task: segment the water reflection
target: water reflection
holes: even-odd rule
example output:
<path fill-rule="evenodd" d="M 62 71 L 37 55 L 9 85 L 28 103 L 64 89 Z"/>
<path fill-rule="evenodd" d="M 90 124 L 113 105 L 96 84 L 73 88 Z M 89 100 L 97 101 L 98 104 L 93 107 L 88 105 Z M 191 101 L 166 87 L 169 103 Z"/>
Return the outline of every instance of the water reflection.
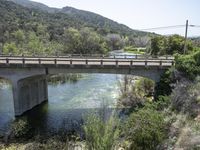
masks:
<path fill-rule="evenodd" d="M 10 83 L 6 80 L 2 79 L 0 79 L 0 134 L 4 132 L 7 128 L 8 129 L 10 122 L 12 122 L 13 119 L 14 121 L 14 108 L 12 91 L 12 87 Z"/>
<path fill-rule="evenodd" d="M 49 100 L 48 103 L 44 103 L 38 107 L 30 111 L 24 115 L 28 120 L 30 124 L 36 131 L 45 133 L 54 132 L 58 132 L 60 128 L 64 126 L 70 131 L 76 130 L 81 131 L 82 117 L 89 112 L 94 111 L 93 108 L 99 108 L 103 101 L 106 103 L 109 108 L 115 107 L 119 91 L 117 84 L 118 84 L 118 79 L 122 77 L 121 75 L 101 74 L 81 74 L 81 78 L 76 82 L 58 82 L 55 84 L 49 83 L 48 88 L 48 96 Z M 8 125 L 9 125 L 10 121 L 14 119 L 13 101 L 12 94 L 12 90 L 9 85 L 7 88 L 0 88 L 0 130 L 5 130 Z M 111 112 L 112 108 L 108 111 Z"/>

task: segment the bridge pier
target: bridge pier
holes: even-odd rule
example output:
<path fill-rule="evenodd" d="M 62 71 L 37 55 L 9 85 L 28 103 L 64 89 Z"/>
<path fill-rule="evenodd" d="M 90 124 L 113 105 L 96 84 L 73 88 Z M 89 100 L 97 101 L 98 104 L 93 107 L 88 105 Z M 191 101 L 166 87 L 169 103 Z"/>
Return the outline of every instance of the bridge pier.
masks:
<path fill-rule="evenodd" d="M 48 94 L 47 81 L 45 76 L 35 76 L 37 77 L 33 77 L 22 79 L 23 80 L 14 81 L 12 84 L 13 88 L 13 92 L 14 108 L 15 116 L 19 116 L 23 114 L 25 112 L 42 103 L 43 102 L 48 100 Z"/>

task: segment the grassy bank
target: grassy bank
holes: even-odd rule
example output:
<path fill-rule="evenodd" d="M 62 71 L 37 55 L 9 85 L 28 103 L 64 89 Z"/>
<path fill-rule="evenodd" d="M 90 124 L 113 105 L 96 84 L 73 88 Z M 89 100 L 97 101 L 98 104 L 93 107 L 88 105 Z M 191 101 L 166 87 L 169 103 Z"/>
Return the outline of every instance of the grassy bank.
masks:
<path fill-rule="evenodd" d="M 137 48 L 130 46 L 126 47 L 124 49 L 125 52 L 136 54 L 145 54 L 146 53 L 146 49 L 144 48 Z"/>

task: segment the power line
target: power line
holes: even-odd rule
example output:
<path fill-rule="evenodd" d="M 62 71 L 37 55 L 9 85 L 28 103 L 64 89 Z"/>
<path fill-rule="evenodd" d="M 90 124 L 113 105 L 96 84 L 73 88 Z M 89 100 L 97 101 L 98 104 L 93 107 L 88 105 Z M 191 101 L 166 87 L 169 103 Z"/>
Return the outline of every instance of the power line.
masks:
<path fill-rule="evenodd" d="M 185 25 L 174 25 L 172 26 L 168 26 L 158 27 L 152 28 L 140 29 L 138 30 L 146 31 L 150 31 L 159 30 L 172 29 L 181 28 L 185 28 Z M 200 25 L 187 25 L 190 27 L 196 28 L 200 28 Z"/>
<path fill-rule="evenodd" d="M 200 28 L 200 25 L 188 25 L 191 27 Z"/>
<path fill-rule="evenodd" d="M 185 27 L 185 25 L 176 25 L 172 26 L 168 26 L 158 27 L 152 28 L 140 29 L 141 30 L 146 30 L 144 31 L 149 30 L 159 30 L 172 28 L 176 28 Z"/>

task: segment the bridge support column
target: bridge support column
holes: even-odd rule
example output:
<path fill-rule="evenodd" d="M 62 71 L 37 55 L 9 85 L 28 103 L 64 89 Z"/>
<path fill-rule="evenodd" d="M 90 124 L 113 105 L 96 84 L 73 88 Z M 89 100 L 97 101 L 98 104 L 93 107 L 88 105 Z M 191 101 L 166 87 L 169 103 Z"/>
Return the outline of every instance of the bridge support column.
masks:
<path fill-rule="evenodd" d="M 13 82 L 13 94 L 14 106 L 15 116 L 19 116 L 23 114 L 25 112 L 42 103 L 43 102 L 48 100 L 48 95 L 47 82 L 46 77 L 42 76 L 43 77 L 38 76 L 37 77 L 33 77 L 20 80 L 16 81 Z"/>

